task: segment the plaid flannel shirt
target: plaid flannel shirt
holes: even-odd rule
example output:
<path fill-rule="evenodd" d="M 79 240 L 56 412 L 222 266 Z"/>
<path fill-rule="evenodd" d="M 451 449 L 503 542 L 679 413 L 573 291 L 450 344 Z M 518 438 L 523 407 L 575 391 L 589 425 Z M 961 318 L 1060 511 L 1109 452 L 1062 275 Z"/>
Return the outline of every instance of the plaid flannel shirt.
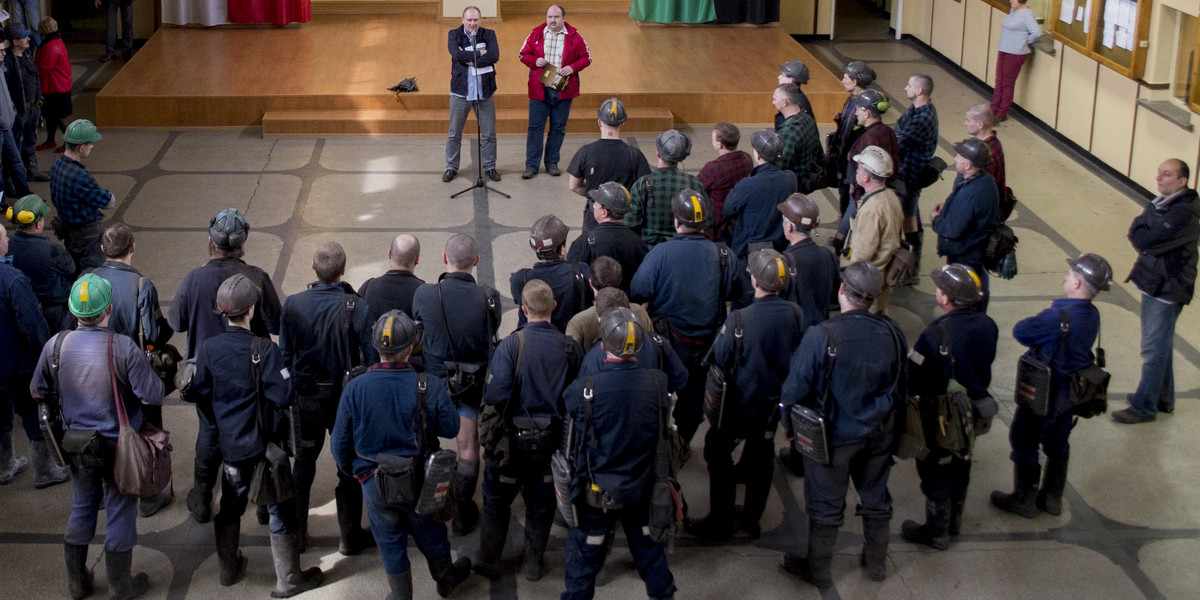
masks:
<path fill-rule="evenodd" d="M 997 136 L 993 133 L 988 139 L 984 140 L 991 153 L 991 162 L 986 171 L 992 175 L 996 182 L 1001 199 L 1003 199 L 1006 193 L 1005 164 L 1002 146 Z"/>
<path fill-rule="evenodd" d="M 900 165 L 899 172 L 902 179 L 907 183 L 915 181 L 917 177 L 936 151 L 938 135 L 938 119 L 936 110 L 932 102 L 921 106 L 911 106 L 899 119 L 893 128 L 897 138 Z"/>
<path fill-rule="evenodd" d="M 671 207 L 672 200 L 682 189 L 689 188 L 700 193 L 702 197 L 707 198 L 705 186 L 700 179 L 677 168 L 672 167 L 660 169 L 639 179 L 634 185 L 631 191 L 631 204 L 629 212 L 624 216 L 623 223 L 639 233 L 648 246 L 652 247 L 675 236 L 674 217 Z"/>
<path fill-rule="evenodd" d="M 718 240 L 726 238 L 727 223 L 723 217 L 723 205 L 726 198 L 734 186 L 740 181 L 749 175 L 754 166 L 751 157 L 745 152 L 739 150 L 723 155 L 705 164 L 698 173 L 698 177 L 704 184 L 714 211 L 715 221 L 709 233 L 710 239 Z"/>
<path fill-rule="evenodd" d="M 57 210 L 59 218 L 65 223 L 80 225 L 101 221 L 104 215 L 99 211 L 109 206 L 112 200 L 112 195 L 98 184 L 95 179 L 82 164 L 64 155 L 52 166 L 50 174 L 51 201 Z"/>
<path fill-rule="evenodd" d="M 802 112 L 785 120 L 776 130 L 784 142 L 783 157 L 779 164 L 780 169 L 790 170 L 799 177 L 803 177 L 808 172 L 810 164 L 820 147 L 819 133 L 813 117 Z"/>

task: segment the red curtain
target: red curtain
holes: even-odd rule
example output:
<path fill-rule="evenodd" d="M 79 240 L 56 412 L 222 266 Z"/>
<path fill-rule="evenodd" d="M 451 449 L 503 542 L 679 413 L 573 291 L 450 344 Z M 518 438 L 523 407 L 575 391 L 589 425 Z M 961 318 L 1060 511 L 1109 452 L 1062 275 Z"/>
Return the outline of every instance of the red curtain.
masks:
<path fill-rule="evenodd" d="M 285 25 L 294 22 L 307 22 L 311 20 L 311 0 L 227 0 L 228 21 L 233 23 Z"/>

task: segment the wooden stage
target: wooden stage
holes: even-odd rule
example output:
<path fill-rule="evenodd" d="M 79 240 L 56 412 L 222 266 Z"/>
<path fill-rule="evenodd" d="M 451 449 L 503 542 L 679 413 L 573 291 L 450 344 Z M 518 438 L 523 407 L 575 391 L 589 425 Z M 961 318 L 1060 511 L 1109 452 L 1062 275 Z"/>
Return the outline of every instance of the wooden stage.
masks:
<path fill-rule="evenodd" d="M 317 15 L 307 24 L 282 28 L 182 28 L 164 25 L 96 97 L 99 126 L 204 127 L 264 126 L 264 136 L 319 137 L 403 134 L 445 134 L 450 65 L 445 43 L 453 23 L 418 14 L 360 15 Z M 595 132 L 594 110 L 608 97 L 618 96 L 630 110 L 626 132 L 659 132 L 681 123 L 768 123 L 774 118 L 770 92 L 776 84 L 777 65 L 792 59 L 803 60 L 813 73 L 805 89 L 819 121 L 830 119 L 846 98 L 838 74 L 831 74 L 784 31 L 776 26 L 740 26 L 646 27 L 617 12 L 571 13 L 568 19 L 587 39 L 594 62 L 582 74 L 582 96 L 576 99 L 568 132 Z M 527 121 L 527 68 L 516 58 L 522 41 L 544 17 L 537 13 L 508 13 L 503 21 L 484 25 L 497 31 L 503 59 L 498 63 L 498 133 L 525 134 Z M 416 77 L 420 92 L 403 94 L 399 103 L 386 88 L 406 77 Z"/>

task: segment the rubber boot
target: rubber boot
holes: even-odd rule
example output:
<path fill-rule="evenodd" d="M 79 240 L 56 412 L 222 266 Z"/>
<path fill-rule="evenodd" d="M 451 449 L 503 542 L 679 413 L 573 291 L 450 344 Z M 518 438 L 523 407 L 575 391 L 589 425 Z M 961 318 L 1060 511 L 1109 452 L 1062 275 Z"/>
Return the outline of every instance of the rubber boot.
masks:
<path fill-rule="evenodd" d="M 805 558 L 789 553 L 784 555 L 782 565 L 785 571 L 806 581 L 821 589 L 826 589 L 832 587 L 831 565 L 834 546 L 837 538 L 838 528 L 833 526 L 814 524 L 811 520 L 809 526 L 808 553 Z"/>
<path fill-rule="evenodd" d="M 197 523 L 204 524 L 212 520 L 212 499 L 211 490 L 205 488 L 204 486 L 197 484 L 189 491 L 186 502 L 187 507 L 193 518 Z"/>
<path fill-rule="evenodd" d="M 22 158 L 26 169 L 27 181 L 32 182 L 48 182 L 50 179 L 49 175 L 39 170 L 37 160 L 36 154 L 30 154 Z"/>
<path fill-rule="evenodd" d="M 335 500 L 338 524 L 340 531 L 339 552 L 345 556 L 352 556 L 360 554 L 364 549 L 377 546 L 374 537 L 368 530 L 364 530 L 361 525 L 363 507 L 360 487 L 356 496 L 348 486 L 339 485 L 335 490 Z"/>
<path fill-rule="evenodd" d="M 72 600 L 80 600 L 89 596 L 94 592 L 93 583 L 93 576 L 87 567 L 88 545 L 63 544 L 68 577 L 68 589 Z"/>
<path fill-rule="evenodd" d="M 804 469 L 803 458 L 801 454 L 793 449 L 789 446 L 779 449 L 778 453 L 779 461 L 786 471 L 797 477 L 803 478 L 805 473 Z"/>
<path fill-rule="evenodd" d="M 924 229 L 922 228 L 916 232 L 906 233 L 904 235 L 906 240 L 909 244 L 915 260 L 915 270 L 906 285 L 912 286 L 920 284 L 921 270 L 921 255 L 923 247 Z"/>
<path fill-rule="evenodd" d="M 480 516 L 479 508 L 474 498 L 479 479 L 479 461 L 459 461 L 454 478 L 459 500 L 457 513 L 452 520 L 452 534 L 457 537 L 465 536 L 473 531 L 479 526 Z"/>
<path fill-rule="evenodd" d="M 970 481 L 972 462 L 968 460 L 952 462 L 952 470 L 950 500 L 950 512 L 948 522 L 948 535 L 955 536 L 960 534 L 968 489 Z"/>
<path fill-rule="evenodd" d="M 874 581 L 883 581 L 886 577 L 887 552 L 890 534 L 889 529 L 890 517 L 863 517 L 864 543 L 862 557 L 862 564 L 866 569 L 869 578 Z"/>
<path fill-rule="evenodd" d="M 718 468 L 711 461 L 709 467 L 710 511 L 706 517 L 685 519 L 684 528 L 687 533 L 700 538 L 717 541 L 723 541 L 732 537 L 735 532 L 734 511 L 736 492 L 733 464 Z"/>
<path fill-rule="evenodd" d="M 219 583 L 223 586 L 231 586 L 244 576 L 247 560 L 238 547 L 240 536 L 240 520 L 232 523 L 222 523 L 216 520 L 214 524 L 215 540 L 219 566 Z"/>
<path fill-rule="evenodd" d="M 323 573 L 319 567 L 313 567 L 303 571 L 299 567 L 300 562 L 299 549 L 296 543 L 296 534 L 287 534 L 281 535 L 271 534 L 270 541 L 273 561 L 277 578 L 276 588 L 271 593 L 271 598 L 288 598 L 320 586 L 323 581 Z"/>
<path fill-rule="evenodd" d="M 174 498 L 173 489 L 173 483 L 171 483 L 155 496 L 150 498 L 144 498 L 139 500 L 139 515 L 144 518 L 152 516 L 171 504 Z"/>
<path fill-rule="evenodd" d="M 457 586 L 468 578 L 471 572 L 471 560 L 466 557 L 461 557 L 452 563 L 450 558 L 448 554 L 442 558 L 428 561 L 429 570 L 436 583 L 436 589 L 439 596 L 445 598 L 449 596 Z"/>
<path fill-rule="evenodd" d="M 387 575 L 387 580 L 389 585 L 390 593 L 386 596 L 386 600 L 413 600 L 413 587 L 411 569 L 398 574 L 393 575 L 391 574 Z"/>
<path fill-rule="evenodd" d="M 480 543 L 477 563 L 473 567 L 476 572 L 489 579 L 497 579 L 501 576 L 500 565 L 504 547 L 506 543 L 510 517 L 509 511 L 491 511 L 485 506 L 485 512 L 480 528 Z M 492 514 L 495 512 L 504 514 Z"/>
<path fill-rule="evenodd" d="M 990 498 L 992 505 L 999 509 L 1022 517 L 1031 519 L 1036 516 L 1035 497 L 1037 493 L 1041 470 L 1039 465 L 1023 465 L 1014 463 L 1014 491 L 1009 494 L 998 491 L 992 491 Z"/>
<path fill-rule="evenodd" d="M 109 600 L 129 600 L 140 597 L 149 590 L 149 579 L 147 573 L 141 572 L 131 576 L 132 550 L 117 552 L 110 550 L 106 550 L 106 568 L 109 585 Z"/>
<path fill-rule="evenodd" d="M 30 450 L 34 473 L 34 484 L 36 489 L 41 489 L 68 481 L 70 477 L 70 467 L 61 467 L 57 465 L 47 442 L 43 439 L 30 440 Z"/>
<path fill-rule="evenodd" d="M 10 483 L 16 475 L 24 471 L 28 466 L 28 459 L 23 456 L 14 456 L 12 444 L 12 433 L 10 429 L 9 431 L 0 433 L 0 485 L 4 485 Z"/>
<path fill-rule="evenodd" d="M 528 517 L 525 529 L 524 573 L 527 580 L 533 582 L 539 581 L 543 576 L 546 569 L 544 556 L 550 533 L 551 523 L 533 523 Z"/>
<path fill-rule="evenodd" d="M 1062 496 L 1065 488 L 1067 473 L 1067 461 L 1050 460 L 1047 464 L 1041 487 L 1036 496 L 1035 503 L 1038 508 L 1051 515 L 1057 516 L 1062 514 Z"/>
<path fill-rule="evenodd" d="M 948 548 L 950 503 L 939 503 L 926 499 L 926 522 L 922 524 L 909 520 L 903 521 L 901 529 L 902 536 L 906 541 L 928 545 L 937 550 L 943 551 Z"/>
<path fill-rule="evenodd" d="M 257 522 L 261 525 L 269 525 L 270 519 L 269 512 L 267 506 L 263 505 L 259 505 L 256 509 L 256 516 Z"/>

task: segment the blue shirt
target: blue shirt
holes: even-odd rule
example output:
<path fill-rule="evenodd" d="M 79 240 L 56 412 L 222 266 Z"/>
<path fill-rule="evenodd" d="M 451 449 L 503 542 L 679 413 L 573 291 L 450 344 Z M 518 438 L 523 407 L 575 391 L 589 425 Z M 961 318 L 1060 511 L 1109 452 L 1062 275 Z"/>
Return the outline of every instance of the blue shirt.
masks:
<path fill-rule="evenodd" d="M 261 296 L 255 307 L 255 313 L 250 323 L 252 332 L 261 337 L 280 332 L 279 325 L 281 308 L 279 298 L 271 279 L 263 270 L 235 258 L 214 258 L 202 266 L 192 270 L 185 277 L 168 312 L 169 325 L 176 331 L 188 332 L 187 357 L 195 357 L 198 346 L 206 339 L 223 333 L 226 327 L 225 317 L 214 312 L 216 307 L 216 293 L 220 285 L 229 277 L 235 274 L 245 275 L 261 290 Z"/>
<path fill-rule="evenodd" d="M 949 380 L 953 378 L 966 388 L 969 398 L 980 398 L 987 395 L 992 375 L 992 364 L 995 357 L 999 330 L 994 321 L 984 313 L 968 308 L 960 308 L 934 319 L 921 334 L 909 355 L 908 370 L 909 394 L 931 399 L 946 392 Z M 943 329 L 947 339 L 943 343 L 942 334 Z"/>
<path fill-rule="evenodd" d="M 65 304 L 69 296 L 75 273 L 75 263 L 63 245 L 50 240 L 47 236 L 18 231 L 11 235 L 9 246 L 9 255 L 12 259 L 11 264 L 25 274 L 39 301 L 44 304 Z"/>
<path fill-rule="evenodd" d="M 574 379 L 583 353 L 577 344 L 549 323 L 538 321 L 526 325 L 520 329 L 524 338 L 523 349 L 516 333 L 508 336 L 497 347 L 490 364 L 484 391 L 484 401 L 491 405 L 501 405 L 513 398 L 519 398 L 519 403 L 508 407 L 507 413 L 509 417 L 526 414 L 548 416 L 561 420 L 563 412 L 560 402 L 563 390 Z"/>
<path fill-rule="evenodd" d="M 639 364 L 663 371 L 667 375 L 669 392 L 677 392 L 686 387 L 689 374 L 672 345 L 653 332 L 647 332 L 642 348 L 638 352 L 636 357 Z M 608 356 L 601 343 L 597 342 L 586 353 L 580 366 L 579 376 L 593 375 L 602 371 Z"/>
<path fill-rule="evenodd" d="M 711 361 L 725 370 L 732 395 L 741 406 L 742 424 L 757 425 L 766 422 L 778 401 L 782 385 L 788 374 L 791 354 L 800 345 L 804 330 L 804 317 L 799 307 L 777 296 L 767 296 L 755 299 L 751 305 L 729 315 L 713 343 Z M 735 323 L 739 319 L 743 336 L 739 345 L 735 337 Z"/>
<path fill-rule="evenodd" d="M 831 304 L 836 302 L 838 289 L 841 283 L 840 271 L 837 260 L 832 251 L 826 246 L 817 245 L 812 238 L 807 238 L 788 247 L 784 253 L 795 265 L 796 275 L 781 296 L 797 304 L 802 310 L 806 320 L 804 330 L 822 322 L 828 318 Z"/>
<path fill-rule="evenodd" d="M 552 289 L 556 305 L 553 311 L 551 321 L 561 332 L 565 332 L 567 325 L 572 317 L 592 304 L 593 296 L 590 284 L 590 270 L 587 264 L 566 261 L 561 259 L 538 261 L 532 268 L 519 270 L 510 275 L 510 291 L 515 303 L 520 307 L 523 288 L 531 279 L 541 279 Z M 524 326 L 528 322 L 523 311 L 518 310 L 518 326 Z"/>
<path fill-rule="evenodd" d="M 423 358 L 426 371 L 439 377 L 445 375 L 444 361 L 486 364 L 490 359 L 493 346 L 492 339 L 498 329 L 501 317 L 498 292 L 489 287 L 476 284 L 473 276 L 465 273 L 444 273 L 437 284 L 426 284 L 417 289 L 413 301 L 413 319 L 424 326 Z"/>
<path fill-rule="evenodd" d="M 367 303 L 356 295 L 349 284 L 342 282 L 330 284 L 315 281 L 305 291 L 290 297 L 284 302 L 279 339 L 284 361 L 292 376 L 292 387 L 296 393 L 307 395 L 314 393 L 316 384 L 325 383 L 339 387 L 347 371 L 356 364 L 368 365 L 379 362 L 378 353 L 370 341 L 374 324 Z M 347 302 L 356 304 L 347 327 Z"/>
<path fill-rule="evenodd" d="M 787 247 L 782 224 L 782 215 L 776 206 L 797 190 L 797 176 L 790 171 L 782 170 L 774 164 L 765 163 L 754 168 L 750 175 L 736 184 L 725 200 L 723 208 L 723 218 L 732 224 L 733 234 L 731 249 L 739 257 L 746 258 L 749 243 L 769 242 L 775 250 L 781 251 Z"/>
<path fill-rule="evenodd" d="M 35 365 L 39 354 L 49 336 L 48 328 L 28 279 L 21 271 L 12 266 L 10 257 L 0 257 L 0 384 L 7 383 L 14 375 L 30 373 Z"/>
<path fill-rule="evenodd" d="M 110 260 L 91 272 L 105 279 L 112 285 L 112 314 L 108 325 L 113 331 L 131 337 L 140 346 L 166 344 L 174 332 L 162 314 L 156 287 L 149 279 L 144 279 L 138 271 L 130 265 Z M 139 279 L 142 287 L 139 292 Z M 141 339 L 138 338 L 140 328 Z"/>
<path fill-rule="evenodd" d="M 113 201 L 112 193 L 99 186 L 95 179 L 82 164 L 64 155 L 52 165 L 50 175 L 51 201 L 55 207 L 59 218 L 66 223 L 79 225 L 102 221 L 103 215 L 100 210 L 108 207 Z"/>
<path fill-rule="evenodd" d="M 670 325 L 673 333 L 697 339 L 708 339 L 716 332 L 724 315 L 724 305 L 719 302 L 718 291 L 723 290 L 725 299 L 730 300 L 740 295 L 739 274 L 744 268 L 731 252 L 725 270 L 721 269 L 718 245 L 699 233 L 681 234 L 656 246 L 649 252 L 631 282 L 631 302 L 647 302 L 647 309 L 652 318 L 665 318 Z"/>
<path fill-rule="evenodd" d="M 1061 298 L 1053 301 L 1051 307 L 1042 311 L 1036 315 L 1017 322 L 1013 328 L 1013 336 L 1016 341 L 1030 348 L 1037 358 L 1051 367 L 1053 378 L 1052 412 L 1056 417 L 1071 407 L 1067 399 L 1068 386 L 1062 384 L 1068 379 L 1068 374 L 1091 365 L 1094 361 L 1092 347 L 1099 333 L 1100 315 L 1091 300 Z M 1069 316 L 1069 331 L 1064 342 L 1059 342 L 1061 312 L 1064 308 Z"/>
<path fill-rule="evenodd" d="M 968 179 L 960 175 L 956 178 L 952 192 L 945 202 L 941 214 L 932 221 L 932 229 L 938 234 L 937 255 L 947 257 L 949 263 L 960 262 L 977 269 L 981 269 L 988 240 L 998 221 L 998 191 L 994 180 L 990 174 L 982 171 Z"/>

